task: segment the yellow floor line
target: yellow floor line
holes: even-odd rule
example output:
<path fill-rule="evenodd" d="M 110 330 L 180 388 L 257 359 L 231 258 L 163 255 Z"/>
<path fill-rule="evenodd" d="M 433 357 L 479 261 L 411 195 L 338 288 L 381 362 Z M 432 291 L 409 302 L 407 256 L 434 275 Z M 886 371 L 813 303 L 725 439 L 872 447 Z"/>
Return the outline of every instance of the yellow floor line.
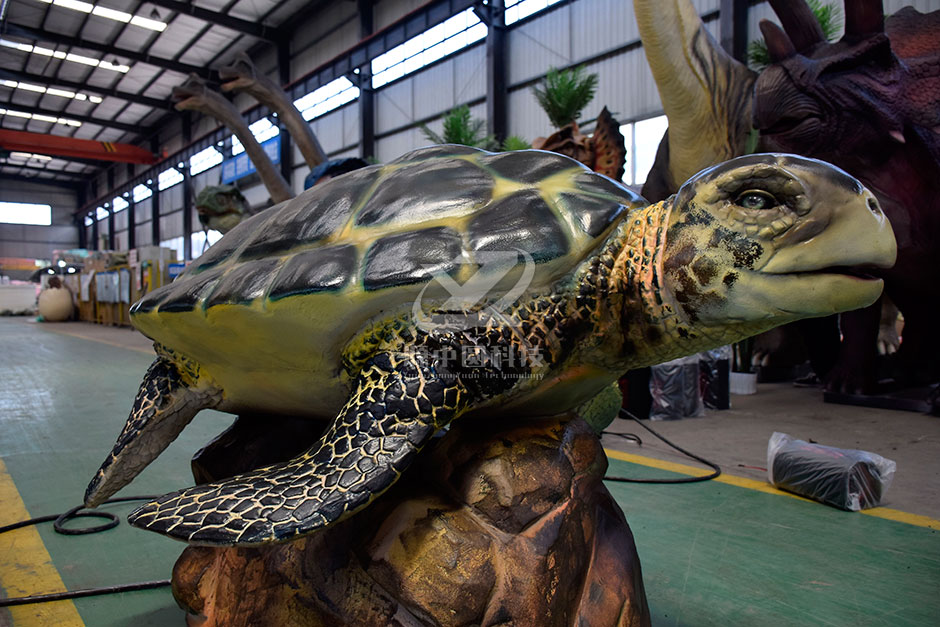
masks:
<path fill-rule="evenodd" d="M 608 456 L 615 459 L 677 473 L 692 476 L 702 476 L 710 474 L 711 470 L 610 449 L 605 449 Z M 883 507 L 877 507 L 863 510 L 859 513 L 875 517 L 932 529 L 940 531 L 940 521 L 926 516 L 901 511 Z M 715 481 L 735 486 L 775 495 L 780 495 L 801 500 L 808 500 L 803 497 L 777 489 L 767 482 L 731 475 L 723 472 Z"/>
<path fill-rule="evenodd" d="M 66 589 L 35 527 L 28 527 L 0 534 L 0 586 L 8 598 L 62 592 Z M 2 622 L 2 612 L 8 611 L 12 618 L 14 627 L 83 627 L 84 623 L 72 601 L 66 600 L 0 609 L 0 622 Z M 30 517 L 17 489 L 6 469 L 2 459 L 0 459 L 0 518 L 0 526 L 14 523 Z"/>

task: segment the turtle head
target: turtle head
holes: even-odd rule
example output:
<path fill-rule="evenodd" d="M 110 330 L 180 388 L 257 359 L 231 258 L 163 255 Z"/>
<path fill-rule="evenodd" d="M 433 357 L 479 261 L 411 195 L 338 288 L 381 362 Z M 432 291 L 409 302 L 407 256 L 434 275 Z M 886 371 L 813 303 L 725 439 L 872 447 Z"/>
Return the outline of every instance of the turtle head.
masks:
<path fill-rule="evenodd" d="M 775 326 L 801 318 L 821 316 L 868 306 L 880 296 L 883 286 L 878 272 L 895 264 L 896 245 L 891 226 L 872 193 L 844 171 L 821 161 L 784 154 L 755 154 L 734 159 L 696 174 L 671 198 L 662 255 L 663 282 L 674 308 L 687 325 L 717 339 L 718 333 L 705 331 L 712 327 L 728 342 Z"/>

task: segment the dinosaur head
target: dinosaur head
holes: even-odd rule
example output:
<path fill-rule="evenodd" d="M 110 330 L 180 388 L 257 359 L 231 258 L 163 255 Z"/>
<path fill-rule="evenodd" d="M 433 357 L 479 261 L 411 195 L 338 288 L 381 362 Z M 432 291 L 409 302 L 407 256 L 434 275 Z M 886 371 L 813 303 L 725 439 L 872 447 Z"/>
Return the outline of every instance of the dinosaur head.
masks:
<path fill-rule="evenodd" d="M 688 181 L 672 199 L 662 256 L 662 275 L 670 305 L 689 328 L 730 341 L 800 318 L 820 316 L 867 306 L 880 296 L 883 284 L 877 272 L 893 265 L 897 249 L 892 230 L 875 197 L 853 177 L 824 162 L 790 155 L 756 154 L 735 159 L 703 171 Z"/>
<path fill-rule="evenodd" d="M 219 69 L 219 75 L 222 81 L 221 89 L 226 92 L 234 90 L 239 91 L 244 90 L 251 86 L 255 81 L 255 68 L 250 58 L 245 53 L 239 53 L 230 65 L 223 67 Z"/>
<path fill-rule="evenodd" d="M 188 110 L 199 110 L 206 106 L 210 93 L 206 82 L 196 74 L 190 74 L 185 81 L 181 84 L 172 88 L 172 98 L 176 102 L 175 107 L 179 111 Z"/>
<path fill-rule="evenodd" d="M 766 148 L 811 156 L 847 165 L 860 159 L 877 163 L 887 158 L 894 149 L 915 137 L 937 142 L 932 129 L 940 123 L 940 91 L 936 87 L 940 74 L 937 70 L 938 51 L 915 46 L 895 45 L 894 39 L 919 40 L 921 32 L 929 29 L 925 19 L 937 27 L 940 13 L 924 15 L 910 8 L 885 21 L 880 0 L 859 0 L 845 3 L 846 21 L 845 35 L 836 43 L 827 43 L 816 19 L 803 0 L 772 0 L 772 4 L 784 28 L 764 19 L 760 25 L 773 63 L 759 75 L 754 88 L 754 123 Z M 917 55 L 899 60 L 899 53 Z M 849 169 L 861 176 L 856 165 Z"/>

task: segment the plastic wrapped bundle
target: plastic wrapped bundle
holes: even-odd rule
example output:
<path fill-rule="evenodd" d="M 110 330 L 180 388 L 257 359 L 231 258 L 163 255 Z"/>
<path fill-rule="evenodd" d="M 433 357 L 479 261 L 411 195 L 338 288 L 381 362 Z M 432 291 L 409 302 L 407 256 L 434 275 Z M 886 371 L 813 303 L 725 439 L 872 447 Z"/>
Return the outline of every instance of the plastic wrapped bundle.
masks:
<path fill-rule="evenodd" d="M 690 417 L 704 416 L 704 405 L 700 385 L 699 357 L 698 354 L 674 360 L 651 367 L 650 390 L 652 398 L 652 406 L 650 412 L 650 420 L 672 420 Z"/>
<path fill-rule="evenodd" d="M 846 510 L 855 511 L 876 506 L 880 503 L 893 478 L 896 468 L 896 463 L 877 454 L 859 450 L 834 448 L 794 439 L 786 434 L 775 432 L 769 441 L 767 463 L 770 482 L 778 488 Z"/>
<path fill-rule="evenodd" d="M 732 350 L 731 345 L 722 347 L 699 353 L 699 364 L 701 381 L 700 385 L 705 407 L 709 409 L 730 409 L 730 386 L 729 379 Z"/>

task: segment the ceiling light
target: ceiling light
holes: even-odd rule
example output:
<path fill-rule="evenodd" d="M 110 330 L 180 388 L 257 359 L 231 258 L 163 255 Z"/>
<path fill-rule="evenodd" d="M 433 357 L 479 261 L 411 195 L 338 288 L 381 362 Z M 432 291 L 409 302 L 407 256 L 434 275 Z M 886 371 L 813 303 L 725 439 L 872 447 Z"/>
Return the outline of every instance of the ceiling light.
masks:
<path fill-rule="evenodd" d="M 67 53 L 53 50 L 34 45 L 26 44 L 0 39 L 0 46 L 10 47 L 24 52 L 47 56 L 110 70 L 125 73 L 129 71 L 130 67 L 125 65 L 113 64 L 109 62 L 71 53 Z"/>
<path fill-rule="evenodd" d="M 10 153 L 10 158 L 14 158 L 30 160 L 30 159 L 42 161 L 50 161 L 52 157 L 45 155 L 43 155 L 32 153 L 14 151 Z"/>
<path fill-rule="evenodd" d="M 65 118 L 58 118 L 50 116 L 0 108 L 0 115 L 8 115 L 10 116 L 61 124 L 74 127 L 79 127 L 83 124 L 77 121 Z"/>
<path fill-rule="evenodd" d="M 38 1 L 70 9 L 123 23 L 127 23 L 144 28 L 160 32 L 166 29 L 167 24 L 159 19 L 159 15 L 154 9 L 150 14 L 152 19 L 134 15 L 122 11 L 77 0 L 38 0 Z"/>
<path fill-rule="evenodd" d="M 11 80 L 0 80 L 0 86 L 8 87 L 14 89 L 22 89 L 24 90 L 83 101 L 87 100 L 97 104 L 102 102 L 102 98 L 95 96 L 52 87 L 46 87 L 29 83 L 19 82 Z"/>

